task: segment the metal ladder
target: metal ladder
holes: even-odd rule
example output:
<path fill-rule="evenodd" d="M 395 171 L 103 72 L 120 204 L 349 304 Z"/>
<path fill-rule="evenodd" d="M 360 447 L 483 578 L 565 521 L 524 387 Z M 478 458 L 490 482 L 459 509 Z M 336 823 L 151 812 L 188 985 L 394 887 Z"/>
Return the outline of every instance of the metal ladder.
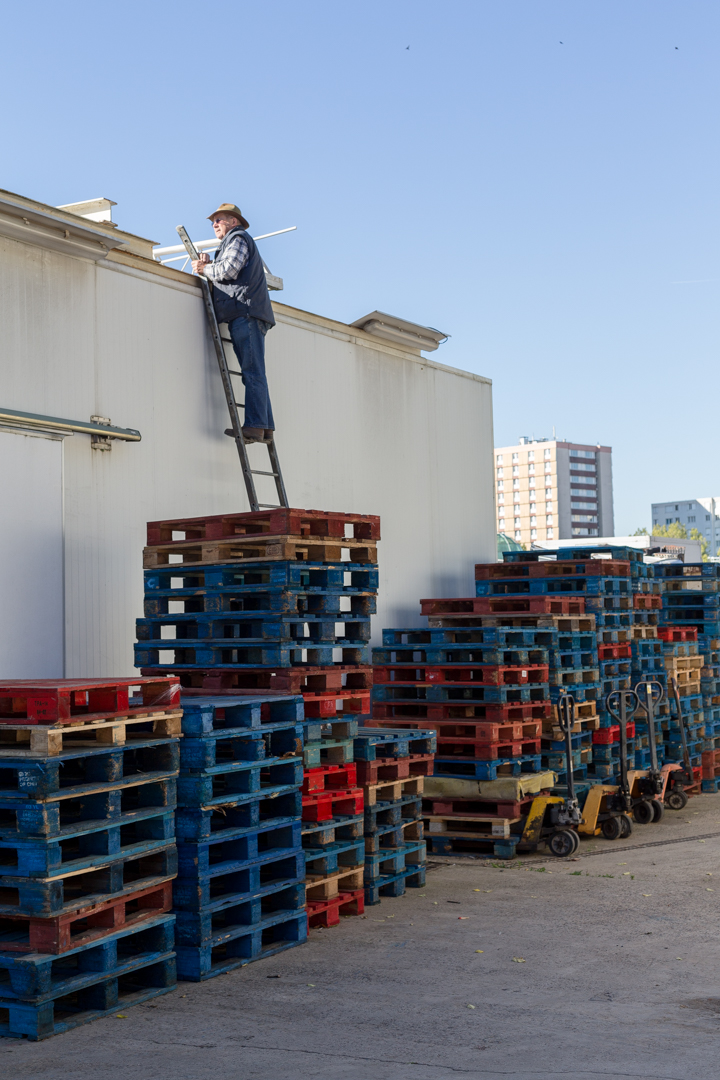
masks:
<path fill-rule="evenodd" d="M 230 343 L 230 338 L 222 338 L 214 309 L 210 284 L 204 275 L 199 275 L 206 313 L 219 367 L 232 427 L 232 435 L 236 444 L 251 510 L 257 511 L 263 508 L 289 507 L 278 456 L 273 437 L 266 443 L 272 471 L 252 469 L 249 462 L 246 444 L 242 432 L 242 423 L 238 410 L 245 407 L 242 403 L 237 402 L 231 376 L 241 377 L 241 372 L 229 369 L 224 346 L 224 341 Z M 254 479 L 254 475 L 269 476 L 274 478 L 279 504 L 260 504 L 257 497 Z M 191 259 L 196 260 L 199 255 L 183 226 L 178 226 L 177 231 Z"/>

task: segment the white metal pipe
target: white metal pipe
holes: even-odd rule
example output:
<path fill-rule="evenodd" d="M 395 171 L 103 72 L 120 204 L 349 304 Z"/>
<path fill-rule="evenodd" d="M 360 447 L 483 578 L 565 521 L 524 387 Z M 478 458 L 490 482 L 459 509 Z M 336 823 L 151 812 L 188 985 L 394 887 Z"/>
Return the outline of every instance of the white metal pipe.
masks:
<path fill-rule="evenodd" d="M 161 258 L 166 255 L 173 255 L 185 251 L 184 244 L 165 247 L 157 247 L 153 249 L 153 255 L 156 259 Z M 218 247 L 220 242 L 216 237 L 212 239 L 195 242 L 196 249 L 202 251 Z M 291 231 L 295 231 L 298 227 L 294 226 L 252 238 L 256 241 L 277 235 L 283 234 Z"/>

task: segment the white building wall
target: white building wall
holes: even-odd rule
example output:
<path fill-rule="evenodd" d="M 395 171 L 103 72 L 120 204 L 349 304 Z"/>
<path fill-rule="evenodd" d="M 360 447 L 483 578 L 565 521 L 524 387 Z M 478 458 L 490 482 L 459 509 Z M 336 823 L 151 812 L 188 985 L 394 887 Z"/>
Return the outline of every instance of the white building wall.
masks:
<path fill-rule="evenodd" d="M 117 675 L 131 672 L 135 617 L 142 616 L 142 557 L 146 520 L 247 510 L 247 502 L 234 443 L 222 434 L 229 418 L 207 333 L 199 288 L 189 279 L 138 260 L 92 262 L 0 236 L 0 406 L 80 420 L 100 415 L 143 432 L 140 444 L 114 442 L 111 453 L 92 450 L 88 436 L 77 435 L 64 441 L 66 675 Z M 491 385 L 488 379 L 447 368 L 408 349 L 387 345 L 354 328 L 277 304 L 278 325 L 267 337 L 267 365 L 278 433 L 277 442 L 291 505 L 381 515 L 379 611 L 373 622 L 376 641 L 383 626 L 420 625 L 420 597 L 473 595 L 473 563 L 496 559 Z M 251 453 L 266 468 L 265 449 L 251 446 Z"/>

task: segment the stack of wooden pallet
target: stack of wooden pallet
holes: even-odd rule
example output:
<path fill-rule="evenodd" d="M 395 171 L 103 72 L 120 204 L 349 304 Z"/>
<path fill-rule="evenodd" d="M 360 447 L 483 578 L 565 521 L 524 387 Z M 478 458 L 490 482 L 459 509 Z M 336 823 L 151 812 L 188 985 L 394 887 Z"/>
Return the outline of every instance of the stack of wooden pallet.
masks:
<path fill-rule="evenodd" d="M 200 982 L 303 942 L 307 935 L 303 885 L 305 869 L 302 846 L 300 793 L 302 784 L 303 704 L 301 696 L 221 696 L 187 698 L 183 718 L 177 820 L 179 868 L 173 891 L 177 923 L 178 978 Z"/>
<path fill-rule="evenodd" d="M 372 672 L 369 662 L 370 617 L 375 611 L 378 580 L 376 557 L 381 522 L 373 516 L 274 508 L 268 511 L 149 523 L 145 561 L 145 617 L 137 623 L 136 662 L 144 672 L 172 671 L 180 676 L 184 698 L 206 695 L 302 695 L 304 702 L 303 762 L 306 773 L 303 801 L 303 842 L 308 852 L 308 900 L 315 925 L 357 909 L 356 901 L 339 903 L 340 893 L 357 891 L 337 876 L 348 867 L 348 851 L 336 850 L 363 832 L 346 818 L 361 816 L 362 804 L 351 815 L 342 810 L 328 818 L 314 816 L 308 800 L 327 785 L 336 793 L 340 775 L 346 780 L 347 804 L 357 801 L 349 774 L 359 722 L 370 714 Z"/>
<path fill-rule="evenodd" d="M 0 799 L 0 1011 L 0 1035 L 41 1039 L 174 990 L 176 979 L 171 883 L 176 871 L 175 810 L 181 716 L 178 679 L 155 677 L 142 679 L 0 681 L 0 771 L 4 777 Z"/>

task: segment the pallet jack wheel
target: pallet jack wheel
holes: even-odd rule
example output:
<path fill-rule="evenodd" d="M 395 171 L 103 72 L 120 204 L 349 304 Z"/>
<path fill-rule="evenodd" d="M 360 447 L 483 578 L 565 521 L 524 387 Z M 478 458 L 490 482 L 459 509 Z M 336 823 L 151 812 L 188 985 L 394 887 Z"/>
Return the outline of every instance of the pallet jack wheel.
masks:
<path fill-rule="evenodd" d="M 601 830 L 604 837 L 609 840 L 613 840 L 617 839 L 622 835 L 623 825 L 620 816 L 611 816 L 601 823 Z"/>
<path fill-rule="evenodd" d="M 651 802 L 644 799 L 635 804 L 633 811 L 633 819 L 639 824 L 645 825 L 650 823 L 655 819 L 655 814 Z"/>
<path fill-rule="evenodd" d="M 653 821 L 658 822 L 661 820 L 664 814 L 664 807 L 662 802 L 658 799 L 654 799 L 650 802 L 653 809 Z"/>
<path fill-rule="evenodd" d="M 560 829 L 551 834 L 547 841 L 548 848 L 553 855 L 560 858 L 564 858 L 570 856 L 576 849 L 576 843 L 575 838 L 577 834 L 573 830 L 567 829 Z"/>
<path fill-rule="evenodd" d="M 570 830 L 574 843 L 574 852 L 577 852 L 580 846 L 580 837 L 578 833 L 575 829 Z"/>
<path fill-rule="evenodd" d="M 621 828 L 621 837 L 625 838 L 631 835 L 633 830 L 633 825 L 630 816 L 626 814 L 620 814 Z"/>
<path fill-rule="evenodd" d="M 678 811 L 683 809 L 688 803 L 688 796 L 684 790 L 680 788 L 672 789 L 665 799 L 665 803 L 670 809 Z"/>

